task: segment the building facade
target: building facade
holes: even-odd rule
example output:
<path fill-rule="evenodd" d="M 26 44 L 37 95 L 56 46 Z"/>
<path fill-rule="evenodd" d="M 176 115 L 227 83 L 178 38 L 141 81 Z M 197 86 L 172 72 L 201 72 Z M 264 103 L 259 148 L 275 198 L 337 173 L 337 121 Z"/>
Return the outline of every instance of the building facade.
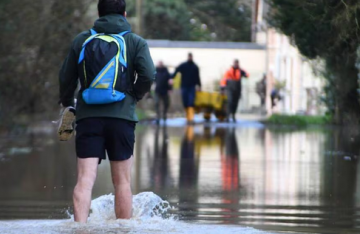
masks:
<path fill-rule="evenodd" d="M 266 71 L 268 79 L 267 86 L 267 93 L 270 94 L 274 89 L 276 83 L 285 83 L 285 88 L 281 90 L 282 101 L 278 102 L 277 106 L 272 109 L 270 99 L 267 100 L 267 107 L 268 113 L 278 112 L 286 114 L 293 114 L 300 113 L 312 115 L 321 114 L 322 110 L 319 99 L 323 85 L 322 79 L 314 74 L 313 69 L 314 63 L 306 59 L 302 56 L 297 48 L 293 44 L 289 38 L 272 28 L 268 27 L 265 19 L 269 11 L 269 7 L 265 0 L 253 0 L 254 10 L 252 37 L 253 42 L 266 47 Z"/>

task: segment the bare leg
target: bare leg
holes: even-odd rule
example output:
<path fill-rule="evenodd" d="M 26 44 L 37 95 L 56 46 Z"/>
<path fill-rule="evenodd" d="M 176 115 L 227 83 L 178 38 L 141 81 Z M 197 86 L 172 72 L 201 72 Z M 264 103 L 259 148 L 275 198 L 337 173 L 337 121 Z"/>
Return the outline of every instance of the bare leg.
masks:
<path fill-rule="evenodd" d="M 132 203 L 131 180 L 131 170 L 134 158 L 132 157 L 125 161 L 112 161 L 111 166 L 112 178 L 115 190 L 115 211 L 117 219 L 130 219 L 132 216 Z"/>
<path fill-rule="evenodd" d="M 77 183 L 74 190 L 73 197 L 75 222 L 86 223 L 88 218 L 91 202 L 92 189 L 96 179 L 97 173 L 97 168 L 99 160 L 98 158 L 92 158 L 82 159 L 78 158 L 77 173 Z"/>

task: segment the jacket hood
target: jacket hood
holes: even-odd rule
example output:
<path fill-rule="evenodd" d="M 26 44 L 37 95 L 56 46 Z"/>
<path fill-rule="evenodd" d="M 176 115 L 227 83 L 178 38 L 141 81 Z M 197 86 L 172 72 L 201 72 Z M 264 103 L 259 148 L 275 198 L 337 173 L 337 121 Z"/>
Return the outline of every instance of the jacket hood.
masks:
<path fill-rule="evenodd" d="M 124 16 L 117 14 L 111 14 L 102 17 L 95 21 L 94 26 L 94 30 L 99 33 L 103 33 L 116 34 L 126 31 L 131 31 L 131 25 L 129 24 Z"/>

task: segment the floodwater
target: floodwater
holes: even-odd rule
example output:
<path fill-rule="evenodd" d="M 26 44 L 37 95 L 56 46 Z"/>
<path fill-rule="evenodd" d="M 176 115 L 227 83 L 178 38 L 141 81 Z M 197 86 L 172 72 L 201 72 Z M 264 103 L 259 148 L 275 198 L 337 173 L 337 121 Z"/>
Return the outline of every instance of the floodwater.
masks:
<path fill-rule="evenodd" d="M 83 226 L 72 223 L 68 215 L 72 213 L 71 204 L 72 190 L 75 184 L 76 160 L 73 141 L 65 143 L 58 143 L 55 130 L 49 123 L 42 123 L 37 126 L 33 126 L 25 132 L 0 138 L 0 233 L 242 233 L 249 234 L 289 232 L 294 233 L 360 233 L 360 182 L 359 157 L 360 139 L 355 129 L 318 129 L 298 130 L 286 128 L 267 128 L 256 122 L 239 121 L 239 124 L 225 125 L 208 124 L 189 127 L 169 123 L 169 127 L 148 125 L 138 125 L 135 150 L 135 161 L 132 180 L 134 196 L 134 219 L 129 221 L 115 221 L 112 208 L 112 186 L 110 176 L 109 162 L 104 160 L 99 167 L 97 180 L 93 193 L 92 215 L 90 219 L 90 224 Z"/>

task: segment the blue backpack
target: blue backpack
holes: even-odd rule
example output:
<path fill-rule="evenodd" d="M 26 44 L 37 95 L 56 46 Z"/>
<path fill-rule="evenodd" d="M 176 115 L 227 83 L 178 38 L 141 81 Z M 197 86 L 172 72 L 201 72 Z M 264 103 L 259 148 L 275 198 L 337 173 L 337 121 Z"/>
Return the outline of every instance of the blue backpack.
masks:
<path fill-rule="evenodd" d="M 126 45 L 124 37 L 129 32 L 127 31 L 117 34 L 111 34 L 97 33 L 95 30 L 91 29 L 91 35 L 84 43 L 79 58 L 78 62 L 80 70 L 84 79 L 82 85 L 82 96 L 85 102 L 86 103 L 91 105 L 102 104 L 108 104 L 122 101 L 125 97 L 125 93 L 128 89 L 130 83 L 127 79 L 126 69 L 127 71 Z"/>

